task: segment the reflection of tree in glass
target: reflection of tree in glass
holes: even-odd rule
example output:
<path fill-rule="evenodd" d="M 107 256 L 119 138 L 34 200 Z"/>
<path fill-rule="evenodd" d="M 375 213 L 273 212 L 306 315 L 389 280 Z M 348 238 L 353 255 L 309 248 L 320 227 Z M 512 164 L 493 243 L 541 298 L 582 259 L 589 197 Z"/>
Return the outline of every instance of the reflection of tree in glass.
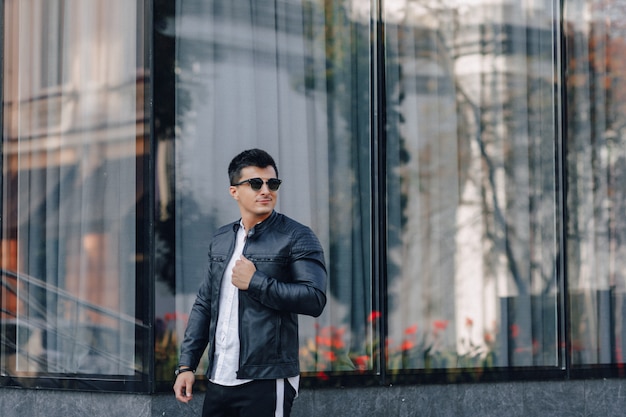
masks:
<path fill-rule="evenodd" d="M 475 276 L 476 282 L 507 281 L 506 292 L 526 296 L 532 288 L 545 294 L 555 290 L 556 236 L 554 217 L 556 211 L 555 162 L 555 87 L 551 28 L 509 22 L 512 17 L 505 14 L 505 20 L 483 22 L 479 26 L 466 22 L 459 10 L 440 2 L 435 8 L 411 1 L 412 6 L 420 5 L 420 16 L 412 15 L 407 7 L 405 18 L 397 23 L 387 22 L 386 57 L 397 57 L 385 62 L 388 81 L 395 76 L 400 86 L 397 92 L 388 88 L 388 106 L 396 105 L 400 114 L 396 122 L 402 132 L 407 125 L 419 132 L 420 136 L 407 138 L 410 156 L 404 163 L 388 163 L 400 172 L 401 182 L 389 185 L 389 210 L 395 214 L 395 221 L 390 223 L 388 248 L 395 231 L 401 248 L 402 238 L 412 246 L 402 252 L 427 259 L 432 265 L 419 265 L 420 270 L 415 272 L 423 289 L 420 309 L 427 315 L 440 311 L 444 318 L 454 319 L 454 299 L 450 300 L 451 309 L 445 310 L 438 296 L 429 292 L 430 274 L 446 276 L 462 273 L 445 265 L 455 265 L 454 258 L 464 253 L 457 238 L 464 227 L 470 227 L 471 239 L 482 252 L 477 252 L 484 276 Z M 424 113 L 439 115 L 442 110 L 457 115 L 449 120 L 430 120 Z M 456 223 L 468 212 L 473 213 L 474 225 Z M 440 257 L 432 260 L 425 244 L 435 246 Z M 419 206 L 425 214 L 408 212 L 407 199 L 412 207 Z M 391 144 L 398 140 L 387 130 L 387 142 Z M 502 62 L 512 66 L 524 61 L 525 66 L 508 69 Z M 407 109 L 419 109 L 419 114 L 405 114 Z M 442 145 L 441 139 L 449 139 L 450 149 Z M 456 152 L 456 159 L 446 159 L 450 152 Z M 446 166 L 453 160 L 457 165 L 453 170 Z M 466 192 L 475 193 L 471 200 L 465 199 Z M 407 98 L 419 103 L 404 105 Z M 440 210 L 446 211 L 446 218 L 437 215 Z M 456 125 L 446 132 L 446 123 Z M 454 350 L 453 338 L 446 343 Z M 525 304 L 525 314 L 533 314 Z M 428 228 L 439 229 L 438 235 Z M 457 285 L 452 280 L 444 285 Z M 393 207 L 400 201 L 403 207 Z"/>
<path fill-rule="evenodd" d="M 186 240 L 197 242 L 203 242 L 212 231 L 217 229 L 218 225 L 215 218 L 204 213 L 196 200 L 186 194 L 177 196 L 176 205 L 184 208 L 184 216 L 175 216 L 174 200 L 167 205 L 167 215 L 158 222 L 155 235 L 156 253 L 156 274 L 157 280 L 167 283 L 172 293 L 176 294 L 176 264 L 197 265 L 197 260 L 205 258 L 206 247 L 202 245 L 193 245 L 193 249 L 188 246 L 184 253 L 176 253 L 175 246 L 177 232 L 187 234 Z"/>
<path fill-rule="evenodd" d="M 313 1 L 311 7 L 312 18 L 307 20 L 311 26 L 305 27 L 305 36 L 318 48 L 323 48 L 325 61 L 325 72 L 319 75 L 312 66 L 303 83 L 307 91 L 321 90 L 326 98 L 326 112 L 328 135 L 330 215 L 329 226 L 331 236 L 328 257 L 329 275 L 334 278 L 330 280 L 330 291 L 338 301 L 352 309 L 346 319 L 350 329 L 350 343 L 355 350 L 360 350 L 367 335 L 367 316 L 372 310 L 370 237 L 372 233 L 372 183 L 378 175 L 373 175 L 372 163 L 385 154 L 385 145 L 381 135 L 385 128 L 395 132 L 397 125 L 381 126 L 378 132 L 372 132 L 373 122 L 371 89 L 373 78 L 382 74 L 372 74 L 372 42 L 376 42 L 368 19 L 361 20 L 350 17 L 349 2 L 322 0 L 320 11 Z M 396 172 L 388 172 L 388 181 L 395 181 Z M 321 17 L 315 13 L 323 13 L 324 25 L 320 25 Z M 385 85 L 382 79 L 377 84 L 382 89 Z M 406 158 L 407 154 L 400 151 L 400 158 Z"/>
<path fill-rule="evenodd" d="M 563 66 L 567 69 L 565 113 L 566 126 L 567 220 L 566 230 L 567 242 L 567 269 L 571 322 L 571 346 L 572 363 L 622 362 L 622 356 L 619 339 L 621 324 L 605 322 L 607 317 L 622 317 L 621 306 L 626 285 L 623 274 L 626 249 L 626 221 L 623 215 L 626 204 L 626 158 L 623 151 L 626 143 L 626 6 L 619 1 L 590 2 L 591 18 L 583 23 L 576 20 L 576 15 L 566 16 L 565 37 L 566 61 Z"/>
<path fill-rule="evenodd" d="M 165 197 L 157 196 L 157 200 L 162 207 L 156 218 L 155 229 L 156 263 L 157 280 L 165 282 L 174 294 L 176 287 L 176 223 L 175 202 L 177 197 L 180 205 L 185 205 L 184 225 L 180 225 L 191 230 L 205 230 L 210 221 L 202 218 L 200 207 L 191 197 L 181 197 L 180 193 L 184 190 L 175 189 L 174 157 L 175 127 L 177 120 L 177 115 L 189 110 L 191 105 L 189 90 L 177 86 L 175 22 L 176 9 L 176 1 L 164 0 L 155 0 L 154 5 L 153 60 L 156 64 L 152 67 L 153 93 L 154 131 L 157 147 L 154 153 L 158 153 L 156 166 L 157 176 L 157 188 Z M 182 124 L 182 117 L 177 121 Z"/>

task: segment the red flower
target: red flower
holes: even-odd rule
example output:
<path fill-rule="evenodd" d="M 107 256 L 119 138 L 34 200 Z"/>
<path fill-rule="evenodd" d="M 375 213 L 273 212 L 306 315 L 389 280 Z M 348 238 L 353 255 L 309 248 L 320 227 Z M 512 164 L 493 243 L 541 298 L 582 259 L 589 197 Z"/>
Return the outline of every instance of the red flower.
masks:
<path fill-rule="evenodd" d="M 340 337 L 333 337 L 332 340 L 332 347 L 335 349 L 341 349 L 345 347 L 345 345 L 343 341 Z"/>
<path fill-rule="evenodd" d="M 343 341 L 343 337 L 345 333 L 345 329 L 343 328 L 333 328 L 332 332 L 331 341 L 332 347 L 336 349 L 341 349 L 345 347 L 345 345 Z"/>
<path fill-rule="evenodd" d="M 468 327 L 472 327 L 473 325 L 473 320 L 471 318 L 467 317 L 466 320 L 466 326 Z"/>
<path fill-rule="evenodd" d="M 518 337 L 520 333 L 520 329 L 519 325 L 515 324 L 512 324 L 510 327 L 511 336 L 512 338 L 516 338 Z"/>
<path fill-rule="evenodd" d="M 412 341 L 408 340 L 404 340 L 400 347 L 402 351 L 407 351 L 411 350 L 414 346 L 414 344 Z"/>
<path fill-rule="evenodd" d="M 437 330 L 444 330 L 447 328 L 449 321 L 447 320 L 435 320 L 433 323 L 434 328 Z"/>
<path fill-rule="evenodd" d="M 381 313 L 377 311 L 372 311 L 368 317 L 367 321 L 370 323 L 374 322 L 376 320 L 381 317 Z"/>
<path fill-rule="evenodd" d="M 326 381 L 329 380 L 329 377 L 325 372 L 321 371 L 317 373 L 317 377 L 322 380 Z"/>
<path fill-rule="evenodd" d="M 367 365 L 369 360 L 369 356 L 366 355 L 357 356 L 354 360 L 355 365 L 357 366 L 357 369 L 363 371 L 367 369 Z"/>
<path fill-rule="evenodd" d="M 328 361 L 332 361 L 330 362 L 336 361 L 337 358 L 335 353 L 332 351 L 328 351 L 324 352 L 324 355 Z"/>
<path fill-rule="evenodd" d="M 316 342 L 317 344 L 322 346 L 326 346 L 330 347 L 332 342 L 330 337 L 316 336 Z"/>
<path fill-rule="evenodd" d="M 409 327 L 405 329 L 404 333 L 407 335 L 417 334 L 418 325 L 416 324 L 414 325 Z"/>

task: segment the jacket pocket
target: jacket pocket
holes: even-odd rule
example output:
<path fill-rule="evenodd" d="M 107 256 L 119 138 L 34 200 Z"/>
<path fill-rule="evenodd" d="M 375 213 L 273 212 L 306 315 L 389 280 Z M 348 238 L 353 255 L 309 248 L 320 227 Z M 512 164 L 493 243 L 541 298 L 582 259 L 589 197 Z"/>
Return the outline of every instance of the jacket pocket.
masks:
<path fill-rule="evenodd" d="M 275 350 L 276 357 L 280 357 L 281 356 L 282 346 L 282 336 L 281 338 L 282 330 L 282 319 L 280 315 L 278 315 L 276 322 L 276 326 L 275 330 L 276 334 L 276 352 Z"/>
<path fill-rule="evenodd" d="M 256 268 L 260 271 L 271 277 L 284 282 L 289 280 L 289 268 L 290 258 L 283 256 L 252 255 L 246 255 L 247 258 L 254 263 Z"/>

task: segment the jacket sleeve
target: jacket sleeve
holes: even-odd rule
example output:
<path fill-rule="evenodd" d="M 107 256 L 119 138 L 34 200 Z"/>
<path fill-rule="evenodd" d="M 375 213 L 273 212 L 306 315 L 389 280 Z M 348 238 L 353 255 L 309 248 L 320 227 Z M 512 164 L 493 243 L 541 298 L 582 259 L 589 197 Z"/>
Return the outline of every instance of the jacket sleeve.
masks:
<path fill-rule="evenodd" d="M 261 271 L 257 270 L 252 278 L 247 292 L 249 296 L 266 306 L 273 309 L 286 312 L 309 315 L 315 317 L 319 316 L 322 312 L 326 303 L 326 295 L 327 275 L 322 248 L 317 238 L 309 228 L 304 228 L 297 232 L 292 245 L 289 269 L 291 276 L 289 282 L 282 282 L 268 275 Z"/>
<path fill-rule="evenodd" d="M 210 303 L 210 280 L 208 274 L 201 285 L 190 313 L 183 341 L 181 345 L 181 352 L 179 361 L 179 365 L 184 365 L 196 369 L 200 361 L 202 355 L 207 346 L 209 337 L 209 325 L 211 316 Z"/>

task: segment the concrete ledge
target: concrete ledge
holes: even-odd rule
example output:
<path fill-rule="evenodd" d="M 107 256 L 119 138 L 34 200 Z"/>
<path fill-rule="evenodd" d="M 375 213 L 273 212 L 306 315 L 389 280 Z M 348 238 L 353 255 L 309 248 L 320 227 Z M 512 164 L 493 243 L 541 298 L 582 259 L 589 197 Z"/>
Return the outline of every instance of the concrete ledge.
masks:
<path fill-rule="evenodd" d="M 300 396 L 295 402 L 292 417 L 383 417 L 442 416 L 459 417 L 468 416 L 495 417 L 562 416 L 601 417 L 622 416 L 626 407 L 626 380 L 611 379 L 605 380 L 550 381 L 542 382 L 516 382 L 446 385 L 432 385 L 302 390 Z M 0 388 L 0 416 L 7 417 L 40 416 L 57 417 L 136 417 L 199 416 L 204 394 L 198 394 L 189 406 L 178 403 L 171 394 L 146 395 L 38 390 L 11 388 Z"/>

